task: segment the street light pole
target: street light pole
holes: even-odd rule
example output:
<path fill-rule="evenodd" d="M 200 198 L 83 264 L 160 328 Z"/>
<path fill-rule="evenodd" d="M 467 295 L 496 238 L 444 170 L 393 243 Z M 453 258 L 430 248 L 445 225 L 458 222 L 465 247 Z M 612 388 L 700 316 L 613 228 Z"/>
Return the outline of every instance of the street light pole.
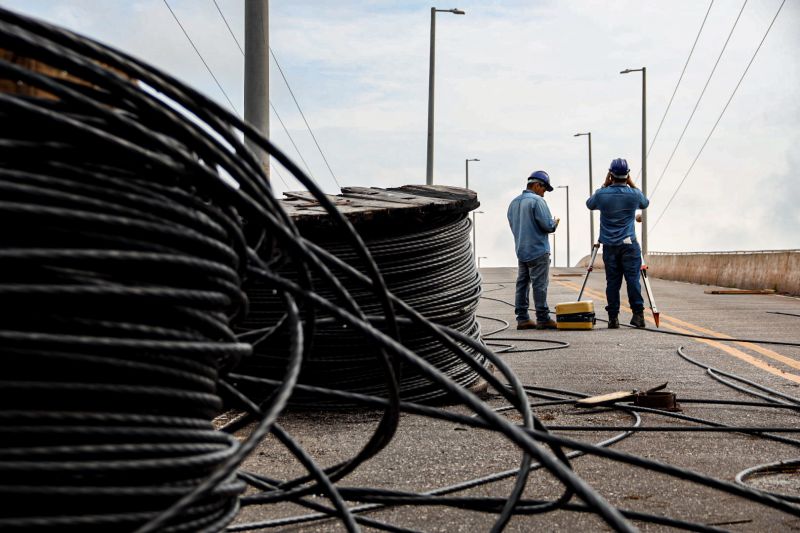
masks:
<path fill-rule="evenodd" d="M 477 257 L 477 251 L 476 230 L 476 215 L 479 214 L 484 214 L 484 212 L 482 211 L 473 211 L 473 251 L 474 257 L 478 258 Z"/>
<path fill-rule="evenodd" d="M 469 190 L 469 162 L 473 162 L 480 161 L 480 159 L 474 158 L 472 159 L 465 159 L 465 188 Z"/>
<path fill-rule="evenodd" d="M 578 133 L 574 135 L 575 137 L 584 136 L 588 136 L 588 145 L 589 167 L 589 195 L 591 196 L 594 192 L 593 188 L 592 165 L 592 151 L 591 132 L 587 132 L 585 133 Z M 592 210 L 589 210 L 590 222 L 590 249 L 595 242 L 594 237 L 594 214 Z"/>
<path fill-rule="evenodd" d="M 566 206 L 567 228 L 567 267 L 571 267 L 570 252 L 570 227 L 569 204 L 569 188 L 568 184 L 563 186 L 557 186 L 557 188 L 566 188 Z"/>
<path fill-rule="evenodd" d="M 469 190 L 469 165 L 468 165 L 470 161 L 481 161 L 474 157 L 473 159 L 465 159 L 465 188 Z M 473 213 L 473 251 L 475 254 L 475 218 Z"/>
<path fill-rule="evenodd" d="M 642 172 L 641 190 L 644 196 L 647 197 L 647 163 L 646 140 L 646 66 L 639 69 L 627 69 L 619 73 L 623 74 L 642 71 L 642 138 L 641 142 Z M 647 229 L 647 210 L 643 209 L 641 213 L 642 222 L 642 245 L 641 247 L 643 256 L 646 256 L 648 250 Z"/>
<path fill-rule="evenodd" d="M 429 63 L 429 83 L 428 106 L 427 156 L 426 171 L 426 185 L 433 185 L 433 168 L 434 150 L 433 146 L 434 116 L 434 84 L 435 62 L 435 17 L 437 12 L 447 12 L 459 15 L 465 15 L 464 11 L 457 9 L 438 9 L 431 6 L 430 56 Z"/>

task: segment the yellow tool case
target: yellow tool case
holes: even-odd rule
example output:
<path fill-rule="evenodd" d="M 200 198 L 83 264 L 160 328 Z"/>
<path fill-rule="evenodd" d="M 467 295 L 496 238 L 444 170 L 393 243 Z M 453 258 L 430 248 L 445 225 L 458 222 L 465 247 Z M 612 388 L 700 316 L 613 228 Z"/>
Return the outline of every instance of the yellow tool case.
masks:
<path fill-rule="evenodd" d="M 586 301 L 568 302 L 556 304 L 556 314 L 557 328 L 575 330 L 592 329 L 596 321 L 594 309 L 593 301 L 590 300 Z"/>

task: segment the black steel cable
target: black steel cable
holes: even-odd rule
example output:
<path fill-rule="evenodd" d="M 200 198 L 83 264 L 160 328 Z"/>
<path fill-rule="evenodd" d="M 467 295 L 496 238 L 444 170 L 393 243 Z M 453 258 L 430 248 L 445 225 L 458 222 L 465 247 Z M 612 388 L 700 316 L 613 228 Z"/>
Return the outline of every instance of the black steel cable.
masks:
<path fill-rule="evenodd" d="M 627 464 L 667 474 L 678 478 L 687 480 L 766 504 L 792 514 L 800 516 L 800 509 L 782 504 L 775 498 L 745 487 L 737 487 L 732 484 L 681 468 L 611 450 L 605 451 L 598 450 L 591 445 L 550 434 L 547 439 L 587 453 L 615 459 Z M 471 427 L 482 428 L 490 427 L 479 419 L 429 406 L 404 402 L 402 406 L 403 410 L 454 422 Z M 318 394 L 344 395 L 374 405 L 380 405 L 386 401 L 375 397 L 365 396 L 325 389 L 317 388 Z M 305 517 L 296 517 L 285 522 L 278 520 L 259 523 L 257 527 L 272 527 L 292 523 L 296 520 L 300 522 L 306 521 L 311 516 L 322 517 L 326 515 L 309 515 Z M 637 407 L 636 410 L 645 410 L 662 415 L 671 416 L 676 414 L 655 410 L 649 410 Z M 568 391 L 560 392 L 584 398 L 587 395 Z M 558 392 L 560 390 L 536 387 L 536 389 Z M 244 526 L 240 529 L 234 526 L 234 530 L 250 529 Z M 633 407 L 625 405 L 625 410 Z M 621 428 L 606 428 L 610 430 Z M 702 529 L 688 529 L 701 531 Z"/>
<path fill-rule="evenodd" d="M 736 482 L 746 486 L 748 479 L 771 474 L 784 474 L 789 473 L 796 474 L 800 465 L 800 459 L 794 459 L 785 460 L 758 465 L 746 469 L 738 473 L 735 477 Z M 769 491 L 770 495 L 795 503 L 800 503 L 800 496 Z"/>
<path fill-rule="evenodd" d="M 772 314 L 783 315 L 796 317 L 800 317 L 800 314 L 783 312 L 775 311 L 768 311 L 765 313 Z"/>
<path fill-rule="evenodd" d="M 390 236 L 365 236 L 366 244 L 384 276 L 389 290 L 424 317 L 439 324 L 457 329 L 477 339 L 481 330 L 474 318 L 480 294 L 480 277 L 475 268 L 469 245 L 469 223 L 463 213 L 453 219 L 432 220 L 427 228 Z M 301 382 L 312 385 L 317 384 L 365 394 L 383 394 L 384 384 L 374 356 L 375 346 L 363 341 L 359 332 L 344 328 L 338 320 L 326 320 L 326 315 L 320 315 L 314 348 L 305 361 Z M 449 348 L 439 343 L 428 328 L 408 325 L 400 330 L 404 344 L 431 363 L 461 386 L 470 386 L 480 378 L 469 366 L 452 354 Z M 241 333 L 275 325 L 282 315 L 282 307 L 266 282 L 251 284 L 247 290 L 251 306 L 248 318 L 241 323 Z M 444 398 L 446 392 L 417 372 L 407 368 L 402 372 L 400 385 L 402 398 L 412 401 L 430 401 Z M 284 363 L 274 356 L 274 343 L 262 349 L 256 346 L 255 353 L 239 370 L 243 373 L 260 376 L 272 376 L 275 367 Z M 315 250 L 324 249 L 342 263 L 359 266 L 358 258 L 348 247 L 327 236 L 308 235 L 316 244 Z M 370 290 L 354 280 L 345 282 L 345 286 L 366 314 L 376 314 L 380 309 Z M 319 404 L 319 399 L 298 394 L 292 399 L 298 403 Z M 313 280 L 317 293 L 326 298 L 332 297 L 319 280 Z M 277 271 L 291 277 L 291 269 L 287 266 Z M 474 356 L 481 363 L 486 359 L 477 352 Z M 281 342 L 281 337 L 275 336 L 272 343 Z"/>
<path fill-rule="evenodd" d="M 619 325 L 632 330 L 659 334 L 701 339 L 722 342 L 750 343 L 757 344 L 764 344 L 790 346 L 800 346 L 800 342 L 796 341 L 779 341 L 768 339 L 751 339 L 728 337 L 718 337 L 696 334 L 690 334 L 649 327 L 639 328 L 625 324 Z M 481 296 L 482 299 L 493 300 L 513 307 L 514 304 L 505 300 L 491 297 Z M 598 321 L 607 322 L 607 320 L 601 318 L 597 318 Z M 556 311 L 550 311 L 552 315 Z"/>

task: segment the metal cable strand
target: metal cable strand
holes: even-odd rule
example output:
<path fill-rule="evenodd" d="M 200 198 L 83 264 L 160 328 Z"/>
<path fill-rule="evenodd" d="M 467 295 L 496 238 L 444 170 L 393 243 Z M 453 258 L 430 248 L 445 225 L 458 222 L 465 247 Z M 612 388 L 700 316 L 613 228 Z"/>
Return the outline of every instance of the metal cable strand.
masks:
<path fill-rule="evenodd" d="M 463 214 L 449 220 L 435 221 L 432 226 L 421 231 L 380 238 L 365 237 L 367 246 L 383 274 L 389 289 L 426 318 L 438 324 L 454 328 L 478 339 L 481 331 L 475 317 L 480 291 L 480 281 L 469 246 L 469 222 Z M 306 385 L 321 385 L 364 394 L 385 395 L 383 372 L 376 360 L 374 345 L 366 341 L 360 333 L 323 313 L 319 317 L 313 349 L 305 361 L 300 380 Z M 463 387 L 478 381 L 479 376 L 429 332 L 418 326 L 400 327 L 400 333 L 404 344 Z M 283 316 L 283 307 L 266 282 L 254 282 L 247 287 L 251 313 L 241 324 L 240 334 L 276 325 Z M 256 346 L 254 355 L 238 371 L 251 375 L 268 377 L 285 364 L 281 357 L 275 355 L 275 342 L 286 342 L 285 335 L 278 334 L 267 344 Z M 405 368 L 401 374 L 400 390 L 403 398 L 410 401 L 431 401 L 444 398 L 446 392 L 419 373 Z M 370 290 L 354 280 L 345 282 L 345 286 L 365 313 L 378 315 L 381 306 Z M 359 258 L 341 241 L 310 237 L 340 261 L 359 268 Z M 330 404 L 329 400 L 312 397 L 299 393 L 292 398 L 294 402 L 310 404 Z M 335 295 L 315 276 L 312 281 L 318 295 L 330 299 Z M 292 279 L 291 264 L 277 270 Z M 486 361 L 482 355 L 475 352 L 474 356 L 481 364 Z"/>
<path fill-rule="evenodd" d="M 133 530 L 155 517 L 214 473 L 241 448 L 237 440 L 214 430 L 210 421 L 223 405 L 217 390 L 217 374 L 251 352 L 250 345 L 238 342 L 229 324 L 245 307 L 242 277 L 247 245 L 241 221 L 229 204 L 213 202 L 217 187 L 198 173 L 198 165 L 187 165 L 184 154 L 201 149 L 165 130 L 166 118 L 139 105 L 145 93 L 119 75 L 9 21 L 5 11 L 0 24 L 0 47 L 72 74 L 71 79 L 53 77 L 0 60 L 0 77 L 13 79 L 30 91 L 0 95 L 0 120 L 9 125 L 0 132 L 0 221 L 7 230 L 0 234 L 0 281 L 3 366 L 0 400 L 3 439 L 0 443 L 0 530 L 53 529 L 83 531 Z M 234 518 L 244 484 L 229 473 L 176 517 L 163 524 L 163 531 L 219 530 Z M 133 98 L 123 98 L 119 90 L 125 83 Z"/>

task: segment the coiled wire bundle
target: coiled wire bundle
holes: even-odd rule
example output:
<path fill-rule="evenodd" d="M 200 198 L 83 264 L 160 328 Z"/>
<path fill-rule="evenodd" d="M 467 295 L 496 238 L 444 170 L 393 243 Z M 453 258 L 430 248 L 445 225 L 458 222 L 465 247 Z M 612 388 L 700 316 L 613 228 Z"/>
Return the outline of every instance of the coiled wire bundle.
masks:
<path fill-rule="evenodd" d="M 379 268 L 390 291 L 432 322 L 454 329 L 476 340 L 480 340 L 480 326 L 474 317 L 481 292 L 481 280 L 476 268 L 469 241 L 470 223 L 465 213 L 443 216 L 430 216 L 411 232 L 406 225 L 382 226 L 381 231 L 362 231 L 366 245 Z M 300 378 L 301 383 L 386 397 L 385 376 L 376 356 L 377 348 L 358 333 L 327 314 L 319 314 L 313 348 L 304 363 Z M 400 324 L 399 333 L 405 345 L 461 386 L 470 386 L 479 379 L 478 373 L 439 342 L 432 332 L 419 326 Z M 244 332 L 275 326 L 282 316 L 282 303 L 262 282 L 246 288 L 251 304 L 248 316 L 241 325 Z M 403 367 L 400 373 L 400 391 L 402 399 L 410 401 L 432 401 L 446 396 L 446 391 L 412 368 Z M 240 372 L 267 377 L 286 364 L 272 344 L 268 349 L 258 349 L 240 368 Z M 348 244 L 329 235 L 309 232 L 308 239 L 334 256 L 340 261 L 364 271 L 365 267 Z M 371 292 L 354 280 L 344 279 L 343 284 L 366 315 L 380 315 L 380 303 Z M 328 405 L 332 403 L 328 398 L 297 393 L 292 402 Z M 336 295 L 317 277 L 312 280 L 318 295 L 333 299 Z M 466 348 L 481 365 L 486 363 L 485 357 L 479 352 Z M 289 278 L 295 277 L 290 269 L 284 268 L 278 271 Z M 280 342 L 288 342 L 284 335 Z"/>
<path fill-rule="evenodd" d="M 36 529 L 87 531 L 132 530 L 159 515 L 235 456 L 239 445 L 233 437 L 215 430 L 210 421 L 223 405 L 217 389 L 218 371 L 234 366 L 252 347 L 237 341 L 228 324 L 246 303 L 241 287 L 246 259 L 246 242 L 236 210 L 214 200 L 220 182 L 199 156 L 201 147 L 177 127 L 170 129 L 162 107 L 126 77 L 60 45 L 58 36 L 45 37 L 49 31 L 3 11 L 0 26 L 0 48 L 44 65 L 62 77 L 52 77 L 8 61 L 0 61 L 0 77 L 19 84 L 20 92 L 0 95 L 0 265 L 0 342 L 3 348 L 0 384 L 0 526 L 1 530 Z M 219 530 L 235 516 L 244 484 L 230 472 L 182 513 L 162 525 L 168 531 Z"/>

